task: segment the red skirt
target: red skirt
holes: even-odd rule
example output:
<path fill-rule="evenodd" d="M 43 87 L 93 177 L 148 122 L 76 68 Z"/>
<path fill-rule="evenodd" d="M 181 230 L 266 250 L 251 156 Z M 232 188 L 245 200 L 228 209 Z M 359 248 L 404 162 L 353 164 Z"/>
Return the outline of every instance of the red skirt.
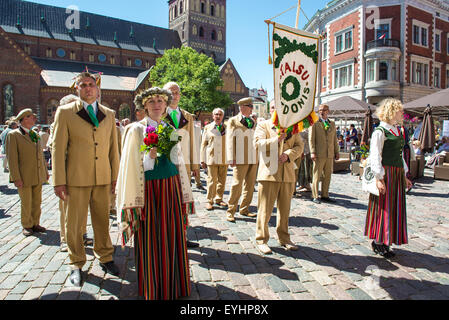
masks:
<path fill-rule="evenodd" d="M 406 211 L 406 182 L 403 168 L 384 166 L 385 174 L 384 179 L 386 190 L 384 195 L 377 196 L 370 194 L 365 227 L 365 235 L 379 243 L 382 243 L 388 246 L 392 244 L 400 245 L 408 243 Z"/>
<path fill-rule="evenodd" d="M 139 228 L 134 237 L 135 245 L 136 272 L 138 276 L 139 294 L 148 300 L 171 300 L 190 295 L 190 277 L 185 232 L 180 179 L 178 175 L 166 179 L 150 180 L 145 181 L 145 206 L 143 210 Z"/>

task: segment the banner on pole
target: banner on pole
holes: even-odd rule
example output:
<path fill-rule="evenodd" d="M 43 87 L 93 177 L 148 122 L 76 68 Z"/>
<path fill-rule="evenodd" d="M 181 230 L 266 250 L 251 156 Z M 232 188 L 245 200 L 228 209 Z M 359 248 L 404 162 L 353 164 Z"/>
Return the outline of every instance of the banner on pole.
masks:
<path fill-rule="evenodd" d="M 274 23 L 272 42 L 273 42 L 274 95 L 276 107 L 276 110 L 273 115 L 273 122 L 277 127 L 279 131 L 298 133 L 309 127 L 319 119 L 314 111 L 317 73 L 319 40 L 320 35 L 310 33 Z"/>

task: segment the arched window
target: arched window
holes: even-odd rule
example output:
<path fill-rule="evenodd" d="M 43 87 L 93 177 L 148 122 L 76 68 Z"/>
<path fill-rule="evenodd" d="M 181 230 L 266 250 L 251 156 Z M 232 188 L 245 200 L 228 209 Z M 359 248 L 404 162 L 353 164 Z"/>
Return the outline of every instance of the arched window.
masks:
<path fill-rule="evenodd" d="M 178 10 L 177 5 L 175 5 L 174 10 L 174 16 L 176 19 L 178 12 Z"/>
<path fill-rule="evenodd" d="M 2 92 L 3 94 L 3 101 L 4 119 L 5 121 L 9 119 L 10 117 L 14 116 L 14 88 L 12 84 L 6 84 L 3 88 Z"/>
<path fill-rule="evenodd" d="M 183 1 L 180 1 L 179 6 L 179 14 L 181 15 L 183 12 Z"/>
<path fill-rule="evenodd" d="M 211 5 L 210 10 L 211 16 L 214 16 L 215 14 L 215 6 L 213 5 Z"/>
<path fill-rule="evenodd" d="M 215 40 L 214 41 L 217 39 L 217 35 L 215 30 L 214 29 L 211 33 L 211 40 Z"/>
<path fill-rule="evenodd" d="M 201 2 L 201 13 L 204 14 L 206 13 L 206 9 L 205 4 L 204 2 Z"/>
<path fill-rule="evenodd" d="M 204 37 L 204 28 L 202 27 L 200 27 L 199 32 L 199 37 Z"/>
<path fill-rule="evenodd" d="M 119 119 L 122 120 L 126 118 L 130 118 L 131 116 L 131 111 L 129 105 L 125 103 L 124 103 L 120 105 L 119 110 Z"/>
<path fill-rule="evenodd" d="M 53 98 L 48 101 L 46 105 L 47 123 L 51 123 L 55 114 L 56 111 L 59 105 L 59 100 Z"/>

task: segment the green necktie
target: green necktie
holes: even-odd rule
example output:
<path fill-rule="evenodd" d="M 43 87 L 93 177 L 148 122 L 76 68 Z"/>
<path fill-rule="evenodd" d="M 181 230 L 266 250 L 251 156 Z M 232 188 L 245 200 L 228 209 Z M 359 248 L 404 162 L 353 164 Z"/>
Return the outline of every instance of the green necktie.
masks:
<path fill-rule="evenodd" d="M 89 116 L 94 125 L 97 127 L 99 126 L 99 123 L 97 118 L 94 112 L 93 107 L 92 105 L 88 105 L 87 108 Z"/>
<path fill-rule="evenodd" d="M 330 121 L 326 120 L 324 122 L 324 129 L 327 131 L 330 127 L 329 122 Z"/>
<path fill-rule="evenodd" d="M 252 129 L 253 125 L 254 125 L 253 120 L 247 117 L 245 117 L 246 122 L 247 122 L 249 130 L 250 129 Z"/>
<path fill-rule="evenodd" d="M 177 117 L 178 113 L 178 111 L 177 110 L 173 110 L 170 114 L 170 116 L 172 119 L 176 129 L 178 129 L 179 125 L 179 122 Z"/>
<path fill-rule="evenodd" d="M 29 134 L 30 137 L 33 142 L 36 143 L 39 141 L 39 137 L 34 131 L 30 129 Z"/>

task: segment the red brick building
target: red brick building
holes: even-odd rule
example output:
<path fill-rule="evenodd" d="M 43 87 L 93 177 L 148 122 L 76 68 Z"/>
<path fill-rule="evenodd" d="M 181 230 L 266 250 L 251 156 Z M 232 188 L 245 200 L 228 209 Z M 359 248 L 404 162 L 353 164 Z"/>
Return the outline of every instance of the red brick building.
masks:
<path fill-rule="evenodd" d="M 133 102 L 136 92 L 149 86 L 148 80 L 149 70 L 166 49 L 182 47 L 180 30 L 172 30 L 79 11 L 18 0 L 1 0 L 0 6 L 0 122 L 2 123 L 25 107 L 31 107 L 38 115 L 39 123 L 50 123 L 59 101 L 63 96 L 75 92 L 71 87 L 75 75 L 87 68 L 90 72 L 102 72 L 101 102 L 116 111 L 118 118 L 134 118 L 134 107 Z M 202 3 L 195 0 L 180 1 L 183 7 L 176 7 L 188 16 L 193 15 L 198 19 L 207 19 L 215 23 L 215 19 L 225 26 L 225 0 L 203 2 L 214 7 L 211 17 L 211 7 L 203 12 L 192 10 Z M 224 91 L 229 91 L 235 102 L 249 92 L 236 71 L 235 77 L 231 79 L 226 78 Z M 204 39 L 207 45 L 214 41 L 220 44 L 221 49 L 216 51 L 216 63 L 221 66 L 229 64 L 235 69 L 229 59 L 225 60 L 225 35 L 216 30 L 216 40 Z M 170 6 L 169 10 L 170 22 L 174 11 Z M 209 56 L 213 56 L 211 51 L 206 52 Z M 195 39 L 198 44 L 202 38 Z M 234 86 L 230 85 L 234 81 Z"/>
<path fill-rule="evenodd" d="M 407 102 L 449 86 L 449 1 L 439 0 L 380 0 L 367 2 L 360 0 L 333 0 L 326 7 L 318 11 L 304 29 L 308 31 L 322 34 L 324 38 L 321 42 L 321 62 L 319 66 L 319 77 L 318 81 L 319 93 L 317 97 L 318 104 L 348 95 L 361 100 L 376 104 L 386 97 L 394 97 Z"/>

